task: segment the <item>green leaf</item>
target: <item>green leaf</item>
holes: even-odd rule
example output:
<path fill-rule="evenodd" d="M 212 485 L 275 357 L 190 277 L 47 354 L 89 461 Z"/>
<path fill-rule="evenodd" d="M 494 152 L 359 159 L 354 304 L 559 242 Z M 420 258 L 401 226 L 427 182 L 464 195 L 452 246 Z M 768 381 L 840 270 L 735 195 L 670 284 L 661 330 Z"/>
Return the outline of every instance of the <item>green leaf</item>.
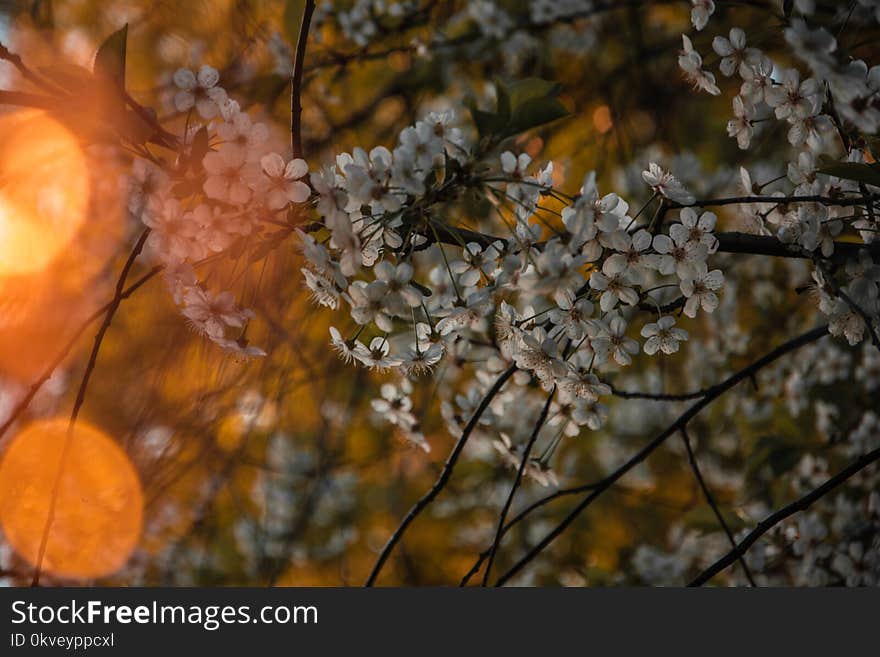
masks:
<path fill-rule="evenodd" d="M 827 160 L 819 162 L 823 165 L 817 171 L 820 173 L 875 186 L 880 187 L 880 166 L 873 164 L 867 164 L 848 162 L 835 162 Z"/>
<path fill-rule="evenodd" d="M 554 97 L 558 95 L 562 88 L 558 83 L 537 78 L 528 78 L 516 81 L 508 85 L 507 89 L 510 99 L 510 105 L 513 112 L 521 107 L 530 101 L 541 98 Z"/>
<path fill-rule="evenodd" d="M 502 81 L 496 77 L 495 84 L 497 100 L 496 107 L 496 113 L 500 122 L 505 125 L 509 122 L 511 115 L 511 98 L 508 89 Z"/>
<path fill-rule="evenodd" d="M 306 4 L 305 0 L 287 0 L 285 4 L 283 15 L 283 24 L 284 32 L 290 44 L 296 47 L 298 42 L 301 27 L 305 11 Z"/>
<path fill-rule="evenodd" d="M 109 36 L 98 49 L 94 63 L 93 71 L 95 75 L 112 82 L 124 89 L 125 85 L 125 72 L 128 24 L 125 24 L 122 28 Z"/>
<path fill-rule="evenodd" d="M 569 112 L 556 97 L 562 87 L 557 83 L 536 78 L 529 78 L 506 84 L 499 79 L 495 80 L 497 104 L 495 113 L 479 110 L 473 100 L 466 101 L 481 137 L 492 136 L 507 137 L 545 124 L 567 116 Z"/>
<path fill-rule="evenodd" d="M 515 110 L 507 127 L 507 134 L 511 135 L 537 127 L 568 116 L 570 112 L 554 97 L 542 97 L 526 101 Z"/>
<path fill-rule="evenodd" d="M 471 112 L 476 127 L 481 138 L 500 133 L 504 128 L 506 122 L 500 119 L 497 114 L 478 109 L 473 99 L 469 99 L 464 102 Z"/>

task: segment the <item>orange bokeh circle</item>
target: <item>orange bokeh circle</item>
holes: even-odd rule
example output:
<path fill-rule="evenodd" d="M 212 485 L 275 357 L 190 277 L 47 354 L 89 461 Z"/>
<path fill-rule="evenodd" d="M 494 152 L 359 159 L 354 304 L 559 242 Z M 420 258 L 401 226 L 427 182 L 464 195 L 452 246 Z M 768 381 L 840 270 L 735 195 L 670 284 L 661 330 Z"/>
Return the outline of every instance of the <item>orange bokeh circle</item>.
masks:
<path fill-rule="evenodd" d="M 138 543 L 141 533 L 143 514 L 143 495 L 139 478 L 130 460 L 117 443 L 97 429 L 79 422 L 74 429 L 61 472 L 54 517 L 49 533 L 42 565 L 43 571 L 70 578 L 85 579 L 109 575 L 123 566 Z M 65 418 L 32 423 L 14 438 L 0 461 L 0 523 L 8 541 L 15 551 L 32 564 L 36 563 L 49 509 L 52 492 L 67 437 L 68 423 Z"/>
<path fill-rule="evenodd" d="M 90 183 L 86 159 L 75 136 L 60 123 L 41 110 L 19 110 L 0 114 L 0 276 L 18 275 L 41 271 L 74 239 L 85 217 L 90 193 Z"/>

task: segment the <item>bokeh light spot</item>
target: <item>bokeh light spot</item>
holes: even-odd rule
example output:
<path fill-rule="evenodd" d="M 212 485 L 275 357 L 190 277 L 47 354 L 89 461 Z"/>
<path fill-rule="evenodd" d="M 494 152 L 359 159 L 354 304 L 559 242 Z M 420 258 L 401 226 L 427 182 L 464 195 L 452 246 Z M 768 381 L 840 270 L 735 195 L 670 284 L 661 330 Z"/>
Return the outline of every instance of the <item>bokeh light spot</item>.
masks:
<path fill-rule="evenodd" d="M 596 129 L 599 133 L 604 134 L 610 131 L 613 127 L 613 120 L 611 110 L 609 106 L 603 104 L 596 108 L 593 113 L 593 122 Z"/>
<path fill-rule="evenodd" d="M 50 529 L 42 566 L 43 571 L 65 577 L 85 579 L 109 575 L 123 566 L 140 540 L 143 512 L 143 495 L 138 475 L 124 451 L 111 439 L 97 429 L 79 422 L 74 428 L 69 449 L 63 464 L 53 522 Z M 36 563 L 49 509 L 52 492 L 67 433 L 68 423 L 66 418 L 32 423 L 14 438 L 0 462 L 0 523 L 9 542 L 18 553 L 32 564 Z"/>
<path fill-rule="evenodd" d="M 75 137 L 64 126 L 44 112 L 37 110 L 26 110 L 0 114 L 0 276 L 19 275 L 44 270 L 74 238 L 85 217 L 90 185 L 85 158 Z"/>

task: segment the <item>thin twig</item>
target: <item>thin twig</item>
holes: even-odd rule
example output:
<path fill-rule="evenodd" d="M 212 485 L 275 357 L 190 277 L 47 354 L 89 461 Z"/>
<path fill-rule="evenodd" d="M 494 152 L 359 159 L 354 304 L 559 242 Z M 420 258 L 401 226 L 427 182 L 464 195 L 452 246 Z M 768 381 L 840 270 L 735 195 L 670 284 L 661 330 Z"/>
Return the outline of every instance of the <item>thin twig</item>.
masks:
<path fill-rule="evenodd" d="M 37 379 L 31 384 L 27 392 L 11 411 L 8 418 L 0 427 L 0 439 L 27 408 L 42 386 L 46 383 L 68 355 L 89 326 L 106 313 L 113 303 L 112 299 L 98 309 L 84 320 L 67 342 Z M 128 298 L 138 289 L 162 270 L 163 266 L 157 265 L 125 289 L 120 297 L 122 301 Z"/>
<path fill-rule="evenodd" d="M 715 499 L 703 477 L 691 445 L 690 438 L 687 431 L 686 426 L 682 426 L 680 431 L 690 465 L 696 479 L 708 503 L 728 538 L 729 541 L 734 549 L 736 548 L 736 540 L 728 524 L 722 514 Z M 748 581 L 752 587 L 756 587 L 757 585 L 744 559 L 740 556 L 740 563 L 743 570 Z"/>
<path fill-rule="evenodd" d="M 594 489 L 601 485 L 601 481 L 564 489 L 560 489 L 546 496 L 539 499 L 525 507 L 504 526 L 502 532 L 502 538 L 512 528 L 536 510 L 557 499 L 568 496 L 580 494 Z M 479 572 L 482 565 L 489 555 L 490 548 L 486 548 L 479 556 L 471 568 L 462 579 L 459 586 L 466 586 L 473 575 Z"/>
<path fill-rule="evenodd" d="M 84 402 L 88 384 L 95 367 L 102 342 L 112 322 L 115 313 L 122 301 L 127 277 L 136 259 L 142 251 L 151 230 L 148 226 L 143 231 L 135 244 L 124 265 L 116 284 L 115 293 L 105 313 L 103 321 L 94 338 L 94 344 L 81 381 L 72 410 L 65 439 L 53 484 L 46 521 L 44 525 L 35 566 L 32 586 L 38 586 L 44 557 L 50 531 L 54 518 L 64 465 L 72 444 L 73 432 L 78 415 Z"/>
<path fill-rule="evenodd" d="M 765 196 L 746 196 L 715 199 L 702 199 L 686 204 L 670 202 L 670 208 L 703 207 L 713 207 L 742 204 L 765 204 L 776 205 L 796 203 L 814 203 L 832 207 L 849 207 L 863 204 L 867 201 L 874 202 L 880 200 L 880 194 L 873 194 L 866 199 L 862 197 L 840 198 L 818 195 L 797 195 L 785 197 Z"/>
<path fill-rule="evenodd" d="M 152 137 L 159 144 L 168 148 L 173 149 L 179 147 L 180 143 L 177 136 L 163 128 L 153 112 L 137 102 L 126 90 L 120 89 L 119 91 L 125 104 L 129 106 L 139 117 L 143 121 L 155 131 Z"/>
<path fill-rule="evenodd" d="M 652 393 L 637 391 L 629 391 L 617 389 L 609 384 L 612 395 L 624 399 L 644 399 L 658 401 L 687 401 L 697 399 L 706 395 L 707 391 L 706 389 L 685 393 Z"/>
<path fill-rule="evenodd" d="M 487 585 L 492 565 L 500 543 L 506 518 L 517 490 L 521 481 L 533 447 L 543 425 L 547 418 L 552 401 L 556 391 L 555 385 L 548 396 L 524 450 L 522 458 L 515 478 L 498 520 L 496 532 L 489 552 L 488 561 L 482 580 L 482 587 Z"/>
<path fill-rule="evenodd" d="M 8 50 L 6 46 L 0 43 L 0 60 L 8 61 L 11 64 L 18 70 L 22 77 L 36 86 L 46 91 L 53 93 L 57 93 L 58 89 L 32 71 L 24 63 L 20 56 Z"/>
<path fill-rule="evenodd" d="M 689 586 L 701 586 L 745 554 L 750 547 L 765 533 L 781 521 L 798 512 L 806 510 L 816 501 L 874 462 L 880 460 L 880 447 L 865 454 L 834 476 L 829 479 L 809 493 L 769 516 L 758 524 L 745 538 L 730 551 L 690 582 Z"/>
<path fill-rule="evenodd" d="M 449 456 L 439 477 L 430 490 L 418 500 L 389 539 L 379 556 L 365 584 L 368 587 L 372 586 L 395 546 L 399 542 L 407 528 L 415 519 L 437 496 L 447 484 L 458 459 L 465 445 L 483 413 L 506 382 L 516 372 L 516 365 L 511 365 L 503 372 L 499 376 L 478 405 Z"/>

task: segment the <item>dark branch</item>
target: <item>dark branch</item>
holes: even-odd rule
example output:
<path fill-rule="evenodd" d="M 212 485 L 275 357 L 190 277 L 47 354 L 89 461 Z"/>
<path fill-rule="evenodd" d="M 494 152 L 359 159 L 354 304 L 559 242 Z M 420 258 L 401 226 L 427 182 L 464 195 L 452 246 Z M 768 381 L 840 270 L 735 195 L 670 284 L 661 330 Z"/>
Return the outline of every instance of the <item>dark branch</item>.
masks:
<path fill-rule="evenodd" d="M 798 512 L 806 510 L 816 501 L 859 472 L 880 459 L 880 447 L 864 455 L 834 476 L 812 491 L 792 503 L 769 516 L 755 527 L 738 545 L 695 578 L 688 586 L 701 586 L 745 554 L 750 547 L 765 533 L 781 521 Z"/>
<path fill-rule="evenodd" d="M 291 82 L 291 142 L 292 154 L 294 158 L 303 158 L 301 127 L 302 103 L 301 99 L 303 74 L 305 55 L 312 16 L 315 8 L 315 0 L 306 0 L 305 6 L 296 49 Z"/>
<path fill-rule="evenodd" d="M 707 390 L 702 390 L 686 393 L 650 393 L 638 391 L 628 391 L 620 390 L 610 385 L 612 395 L 625 399 L 644 399 L 658 401 L 687 401 L 700 398 L 707 394 Z"/>
<path fill-rule="evenodd" d="M 718 241 L 718 252 L 807 259 L 811 259 L 814 255 L 797 247 L 785 244 L 773 236 L 756 235 L 738 232 L 719 232 L 714 234 Z M 506 242 L 508 241 L 499 237 L 457 227 L 435 224 L 437 236 L 428 236 L 429 243 L 438 240 L 444 243 L 459 246 L 463 243 L 475 242 L 485 247 L 496 241 Z M 861 244 L 846 242 L 835 242 L 834 251 L 828 260 L 835 263 L 842 263 L 858 256 L 859 251 L 866 250 L 875 261 L 880 260 L 880 243 L 868 244 Z M 535 248 L 541 248 L 543 243 L 538 243 Z"/>
<path fill-rule="evenodd" d="M 728 538 L 732 546 L 736 549 L 736 540 L 715 499 L 703 477 L 691 445 L 686 426 L 681 427 L 681 436 L 686 449 L 688 460 L 695 477 L 708 503 Z M 751 572 L 744 559 L 740 556 L 740 563 L 748 581 L 752 587 L 757 586 Z"/>
<path fill-rule="evenodd" d="M 488 562 L 483 576 L 482 587 L 487 585 L 490 572 L 502 537 L 505 521 L 517 489 L 521 481 L 532 450 L 542 427 L 547 417 L 556 390 L 555 385 L 547 398 L 542 410 L 524 450 L 522 458 L 515 478 L 498 520 L 496 532 L 489 551 Z"/>

